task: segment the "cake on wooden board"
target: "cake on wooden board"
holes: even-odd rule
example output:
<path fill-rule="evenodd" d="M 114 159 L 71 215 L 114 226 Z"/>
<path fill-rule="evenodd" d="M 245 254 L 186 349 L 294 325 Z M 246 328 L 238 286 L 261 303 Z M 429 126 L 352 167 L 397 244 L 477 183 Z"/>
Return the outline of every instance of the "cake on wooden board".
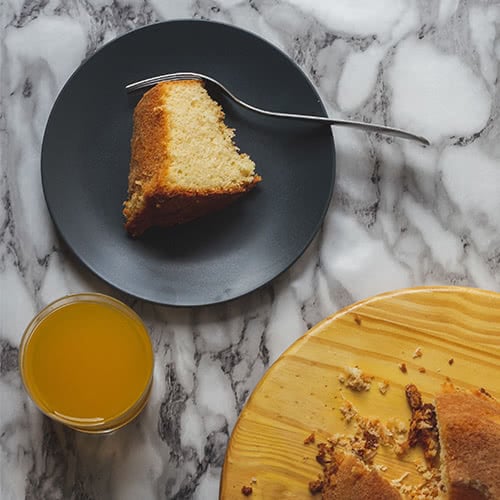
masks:
<path fill-rule="evenodd" d="M 500 499 L 500 402 L 479 391 L 473 392 L 458 391 L 450 387 L 437 395 L 435 399 L 441 449 L 441 467 L 444 484 L 447 490 L 446 498 L 453 500 L 469 500 Z"/>
<path fill-rule="evenodd" d="M 322 490 L 322 500 L 371 500 L 375 499 L 382 500 L 402 500 L 400 493 L 385 479 L 376 471 L 367 467 L 357 458 L 352 455 L 343 453 L 334 455 L 332 462 L 328 465 L 332 473 L 325 473 L 325 483 Z"/>
<path fill-rule="evenodd" d="M 446 383 L 440 393 L 435 396 L 434 404 L 424 403 L 419 390 L 413 383 L 405 387 L 406 398 L 412 413 L 407 439 L 408 447 L 418 446 L 422 448 L 429 469 L 424 476 L 426 482 L 416 487 L 401 484 L 401 480 L 389 482 L 381 476 L 370 460 L 365 460 L 365 453 L 354 447 L 346 452 L 337 450 L 342 437 L 318 444 L 319 453 L 316 458 L 324 469 L 317 480 L 310 482 L 309 487 L 311 494 L 321 493 L 322 500 L 343 500 L 371 498 L 383 499 L 428 500 L 432 499 L 453 500 L 489 500 L 500 499 L 500 403 L 483 390 L 469 391 L 457 389 L 450 383 Z M 376 432 L 373 437 L 377 442 L 382 436 Z M 356 433 L 352 442 L 362 442 Z M 314 442 L 314 434 L 309 438 L 303 443 Z"/>
<path fill-rule="evenodd" d="M 222 208 L 253 188 L 262 179 L 255 171 L 255 165 L 248 155 L 240 154 L 233 142 L 234 131 L 224 125 L 224 114 L 220 105 L 211 99 L 201 82 L 196 80 L 161 82 L 143 95 L 134 112 L 134 122 L 131 149 L 128 195 L 123 212 L 126 219 L 125 228 L 134 237 L 139 236 L 148 228 L 154 226 L 170 226 L 186 222 Z"/>

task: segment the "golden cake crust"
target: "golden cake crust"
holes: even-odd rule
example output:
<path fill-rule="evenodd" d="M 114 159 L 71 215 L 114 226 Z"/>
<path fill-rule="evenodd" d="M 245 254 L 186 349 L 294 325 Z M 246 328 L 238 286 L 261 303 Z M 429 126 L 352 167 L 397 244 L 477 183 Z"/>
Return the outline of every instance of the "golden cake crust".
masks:
<path fill-rule="evenodd" d="M 367 469 L 362 462 L 352 455 L 344 454 L 337 454 L 336 459 L 337 463 L 336 470 L 331 476 L 327 477 L 322 492 L 322 500 L 371 500 L 375 499 L 382 500 L 401 500 L 402 498 L 400 494 L 388 481 L 381 477 L 377 471 Z"/>
<path fill-rule="evenodd" d="M 151 226 L 167 226 L 187 222 L 208 213 L 222 209 L 244 193 L 249 191 L 262 179 L 256 173 L 251 182 L 223 189 L 183 189 L 168 182 L 168 174 L 171 161 L 168 152 L 170 129 L 169 116 L 164 105 L 169 93 L 182 86 L 203 86 L 199 81 L 187 80 L 160 83 L 144 94 L 134 111 L 134 123 L 131 144 L 131 157 L 128 183 L 129 198 L 124 204 L 123 213 L 126 219 L 125 227 L 132 236 L 138 236 Z M 225 115 L 220 108 L 219 116 L 222 121 Z"/>
<path fill-rule="evenodd" d="M 150 182 L 152 189 L 158 182 L 157 178 L 168 169 L 168 157 L 167 153 L 168 137 L 168 120 L 163 108 L 167 93 L 167 85 L 159 84 L 146 93 L 137 105 L 134 111 L 134 125 L 131 143 L 131 156 L 129 180 L 129 186 L 133 188 L 135 182 Z M 143 185 L 144 191 L 149 186 Z"/>
<path fill-rule="evenodd" d="M 466 500 L 495 499 L 500 498 L 500 403 L 492 398 L 478 391 L 474 393 L 448 389 L 436 396 L 436 407 L 438 419 L 441 446 L 443 451 L 444 469 L 448 484 L 448 494 L 450 500 Z"/>

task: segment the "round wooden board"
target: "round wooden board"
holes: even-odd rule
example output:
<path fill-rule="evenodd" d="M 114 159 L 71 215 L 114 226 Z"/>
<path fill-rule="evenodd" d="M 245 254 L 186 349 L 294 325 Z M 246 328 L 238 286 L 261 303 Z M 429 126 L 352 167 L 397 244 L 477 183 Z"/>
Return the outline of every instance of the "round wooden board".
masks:
<path fill-rule="evenodd" d="M 384 422 L 395 416 L 408 423 L 410 416 L 403 389 L 409 383 L 415 383 L 422 393 L 425 401 L 431 401 L 448 377 L 456 385 L 463 388 L 484 388 L 498 399 L 500 394 L 500 294 L 477 289 L 457 287 L 422 287 L 391 292 L 368 299 L 348 307 L 321 322 L 291 346 L 271 367 L 257 386 L 240 415 L 229 442 L 221 479 L 220 499 L 244 499 L 241 489 L 244 485 L 252 487 L 251 499 L 312 499 L 308 489 L 308 482 L 315 479 L 322 470 L 315 459 L 317 452 L 316 444 L 304 445 L 304 439 L 314 430 L 317 444 L 335 433 L 349 433 L 350 428 L 341 418 L 339 408 L 344 398 L 352 402 L 362 416 L 378 416 Z M 399 478 L 405 471 L 410 473 L 406 481 L 410 484 L 423 481 L 415 469 L 415 460 L 422 457 L 419 450 L 413 451 L 402 460 L 396 458 L 393 452 L 381 448 L 374 462 L 389 467 L 383 475 L 389 479 Z M 349 366 L 358 366 L 367 374 L 374 376 L 371 391 L 360 393 L 346 389 L 337 378 Z M 378 391 L 377 383 L 385 380 L 389 382 L 390 388 L 384 396 Z M 412 358 L 417 347 L 421 348 L 423 355 L 419 358 Z M 406 362 L 407 374 L 402 373 L 398 365 Z M 425 367 L 425 373 L 419 372 L 419 367 Z"/>

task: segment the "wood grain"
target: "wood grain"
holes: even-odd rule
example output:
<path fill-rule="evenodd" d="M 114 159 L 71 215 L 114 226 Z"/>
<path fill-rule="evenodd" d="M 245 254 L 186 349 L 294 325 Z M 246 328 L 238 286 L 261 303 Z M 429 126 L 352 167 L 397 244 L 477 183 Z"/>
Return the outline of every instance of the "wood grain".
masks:
<path fill-rule="evenodd" d="M 377 416 L 383 421 L 395 416 L 406 422 L 410 416 L 404 394 L 404 386 L 412 381 L 421 389 L 425 400 L 431 400 L 448 376 L 457 386 L 465 388 L 485 387 L 494 397 L 500 398 L 500 294 L 477 289 L 457 287 L 425 287 L 402 290 L 377 296 L 347 307 L 315 326 L 287 350 L 268 371 L 253 392 L 241 414 L 230 439 L 221 478 L 220 499 L 243 499 L 242 485 L 252 486 L 252 499 L 311 499 L 307 484 L 322 471 L 315 459 L 317 445 L 304 445 L 303 440 L 314 430 L 317 443 L 338 432 L 349 434 L 350 428 L 341 418 L 339 407 L 344 397 L 353 403 L 362 415 Z M 391 480 L 409 471 L 408 483 L 417 482 L 421 479 L 415 471 L 414 460 L 420 456 L 418 449 L 399 461 L 392 452 L 381 449 L 375 462 L 389 466 L 384 476 Z M 358 365 L 365 373 L 375 376 L 370 392 L 358 393 L 347 389 L 339 383 L 338 376 L 346 367 Z M 387 380 L 391 386 L 385 396 L 377 390 L 377 382 Z M 422 349 L 423 357 L 414 359 L 413 355 L 417 346 Z M 406 362 L 408 373 L 402 373 L 397 365 Z M 418 367 L 425 367 L 426 373 L 420 373 Z"/>

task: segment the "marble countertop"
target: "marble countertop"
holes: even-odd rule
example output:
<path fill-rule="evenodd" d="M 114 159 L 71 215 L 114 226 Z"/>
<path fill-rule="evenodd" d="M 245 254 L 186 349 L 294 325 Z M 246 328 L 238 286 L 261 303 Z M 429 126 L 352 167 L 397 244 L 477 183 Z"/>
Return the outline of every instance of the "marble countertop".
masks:
<path fill-rule="evenodd" d="M 403 287 L 436 284 L 468 285 L 494 290 L 500 290 L 500 137 L 498 75 L 500 52 L 500 7 L 496 2 L 463 0 L 360 0 L 356 2 L 345 0 L 127 0 L 8 0 L 2 4 L 0 95 L 1 174 L 0 189 L 0 495 L 1 499 L 215 499 L 228 438 L 247 397 L 266 370 L 289 345 L 315 323 L 344 306 L 374 294 Z M 349 129 L 336 128 L 337 178 L 333 199 L 322 229 L 298 263 L 267 287 L 228 304 L 204 308 L 180 309 L 151 305 L 117 293 L 79 264 L 57 237 L 44 202 L 39 175 L 40 148 L 45 124 L 58 92 L 83 59 L 112 38 L 143 25 L 176 18 L 200 18 L 226 22 L 260 34 L 291 56 L 314 81 L 331 115 L 409 128 L 433 141 L 427 149 L 403 140 L 390 140 Z M 149 327 L 156 357 L 153 394 L 142 416 L 128 427 L 106 438 L 80 435 L 42 417 L 22 389 L 17 360 L 19 341 L 29 319 L 47 303 L 67 292 L 96 291 L 112 294 L 133 306 Z"/>

